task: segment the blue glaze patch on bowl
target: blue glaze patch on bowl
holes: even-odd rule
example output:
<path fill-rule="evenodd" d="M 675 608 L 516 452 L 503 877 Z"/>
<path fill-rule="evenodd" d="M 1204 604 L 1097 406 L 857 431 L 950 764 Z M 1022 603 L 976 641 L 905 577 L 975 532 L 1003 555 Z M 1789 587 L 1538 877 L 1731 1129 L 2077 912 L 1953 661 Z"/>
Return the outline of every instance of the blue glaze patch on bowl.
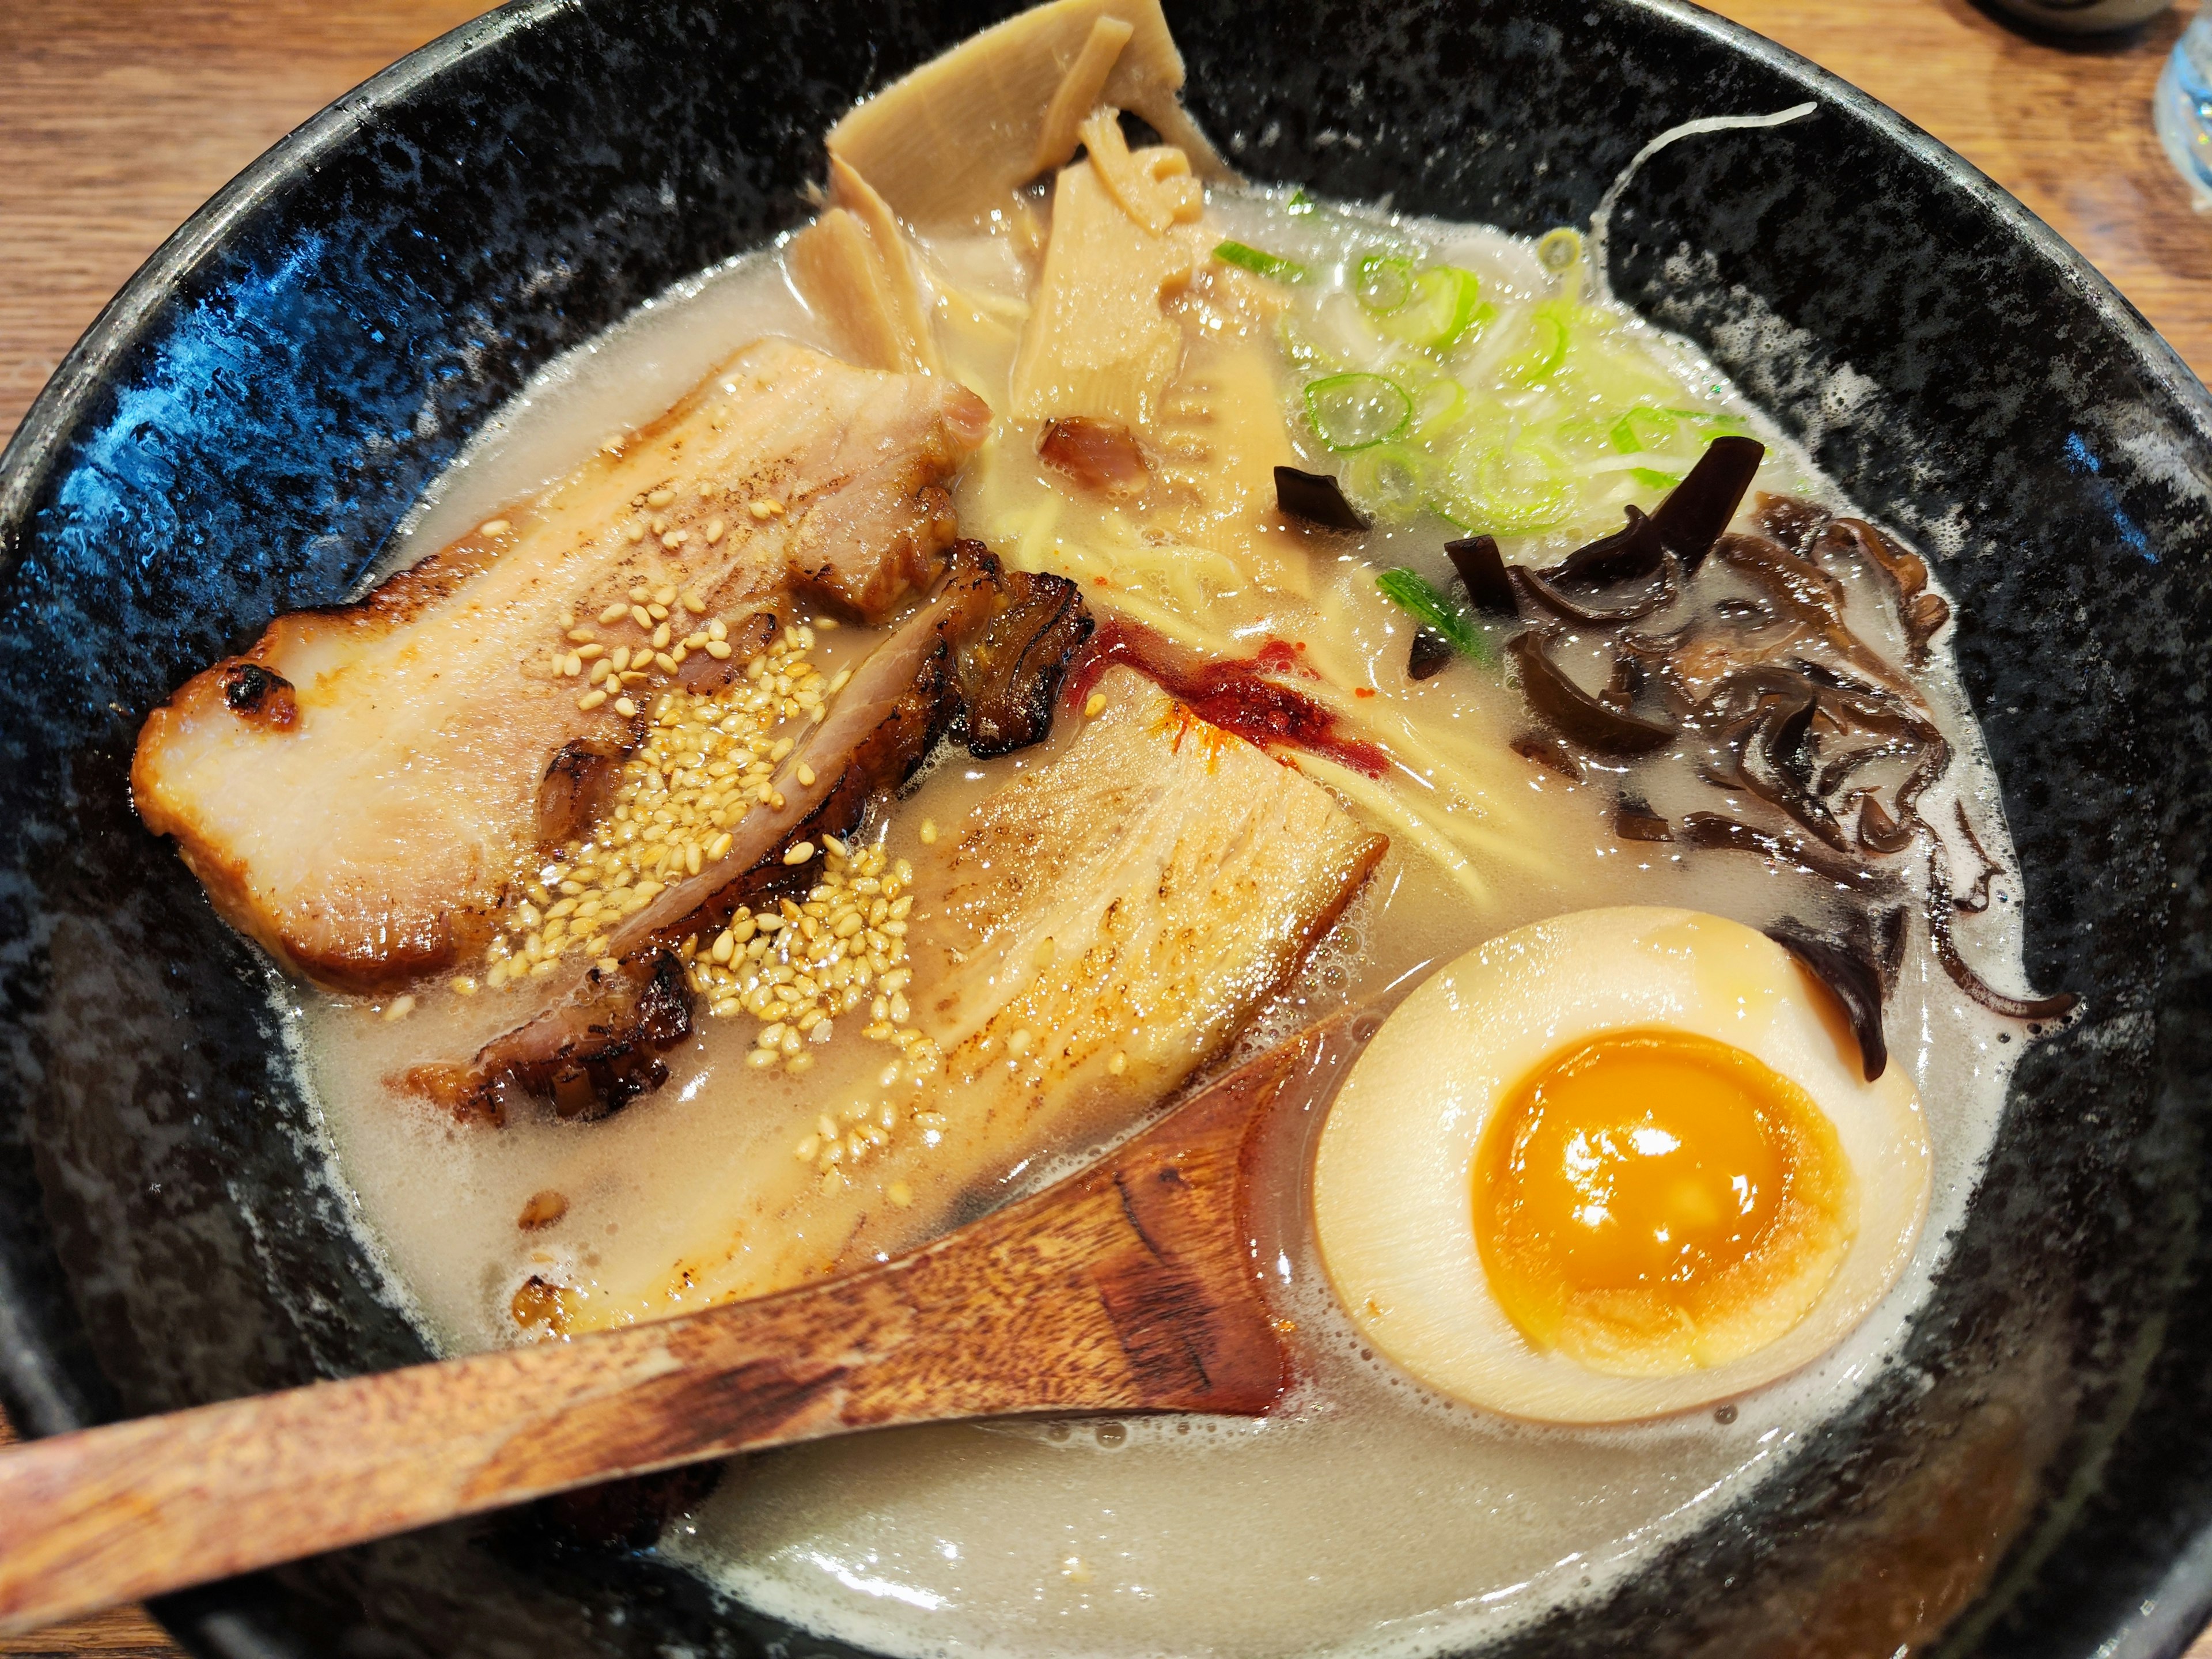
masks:
<path fill-rule="evenodd" d="M 1685 118 L 1818 103 L 1807 122 L 1679 145 L 1645 165 L 1614 215 L 1609 268 L 1621 297 L 1697 339 L 1872 511 L 1917 537 L 1961 600 L 1960 658 L 1997 763 L 2031 898 L 2030 974 L 2087 995 L 2087 1018 L 2026 1056 L 1985 1184 L 1906 1356 L 1772 1482 L 1612 1595 L 1515 1639 L 1514 1654 L 2151 1656 L 2177 1653 L 2212 1601 L 2212 1310 L 2204 1228 L 2212 1003 L 2204 647 L 2212 626 L 2212 401 L 2128 306 L 2041 225 L 1927 137 L 1782 51 L 1674 0 L 1331 0 L 1293 10 L 1170 0 L 1198 117 L 1253 176 L 1528 231 L 1582 220 L 1645 137 Z M 285 608 L 344 596 L 463 441 L 539 367 L 673 283 L 803 220 L 821 131 L 854 99 L 1012 8 L 536 0 L 469 25 L 354 93 L 265 157 L 177 234 L 64 362 L 0 465 L 0 790 L 11 826 L 0 882 L 0 1400 L 33 1433 L 423 1357 L 315 1163 L 313 1124 L 254 961 L 128 808 L 127 766 L 137 723 L 185 676 Z M 650 1517 L 634 1489 L 367 1547 L 165 1601 L 160 1613 L 203 1652 L 579 1656 L 842 1652 L 725 1606 L 641 1547 Z"/>

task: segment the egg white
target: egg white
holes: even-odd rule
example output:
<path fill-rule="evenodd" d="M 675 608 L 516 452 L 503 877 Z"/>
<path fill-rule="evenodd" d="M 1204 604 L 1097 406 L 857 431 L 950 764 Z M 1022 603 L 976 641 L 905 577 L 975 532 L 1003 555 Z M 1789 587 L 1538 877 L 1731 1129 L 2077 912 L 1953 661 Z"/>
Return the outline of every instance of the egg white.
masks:
<path fill-rule="evenodd" d="M 1917 1092 L 1894 1062 L 1875 1083 L 1864 1080 L 1856 1043 L 1820 988 L 1785 951 L 1754 930 L 1717 916 L 1680 909 L 1626 907 L 1565 914 L 1489 940 L 1431 976 L 1389 1018 L 1355 1065 L 1327 1119 L 1316 1151 L 1312 1193 L 1318 1246 L 1332 1285 L 1364 1338 L 1431 1389 L 1474 1406 L 1535 1421 L 1580 1424 L 1632 1420 L 1710 1406 L 1776 1380 L 1826 1352 L 1878 1304 L 1910 1262 L 1929 1199 L 1931 1156 Z M 1739 1048 L 1801 1086 L 1832 1124 L 1857 1190 L 1856 1231 L 1842 1261 L 1804 1320 L 1768 1346 L 1720 1366 L 1672 1376 L 1609 1376 L 1529 1344 L 1491 1293 L 1474 1232 L 1472 1182 L 1475 1150 L 1493 1111 L 1545 1061 L 1606 1031 L 1657 1028 L 1698 1035 Z"/>

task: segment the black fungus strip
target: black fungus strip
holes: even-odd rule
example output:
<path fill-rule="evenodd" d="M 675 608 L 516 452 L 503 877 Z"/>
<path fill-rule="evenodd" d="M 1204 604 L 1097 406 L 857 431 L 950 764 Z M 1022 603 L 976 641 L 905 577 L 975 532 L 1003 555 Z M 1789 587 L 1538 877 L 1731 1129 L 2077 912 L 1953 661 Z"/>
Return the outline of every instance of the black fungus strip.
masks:
<path fill-rule="evenodd" d="M 1472 603 L 1479 610 L 1492 615 L 1511 617 L 1517 615 L 1516 596 L 1496 539 L 1487 534 L 1449 542 L 1444 549 Z"/>
<path fill-rule="evenodd" d="M 1693 467 L 1650 516 L 1658 540 L 1679 557 L 1686 569 L 1694 570 L 1734 518 L 1763 458 L 1765 446 L 1748 437 L 1729 435 L 1715 438 Z"/>
<path fill-rule="evenodd" d="M 1330 528 L 1363 532 L 1370 526 L 1346 498 L 1337 479 L 1332 476 L 1310 473 L 1281 465 L 1273 468 L 1279 507 L 1283 513 Z"/>
<path fill-rule="evenodd" d="M 1899 823 L 1881 805 L 1872 793 L 1863 795 L 1856 838 L 1863 849 L 1882 856 L 1903 851 L 1912 841 L 1914 831 L 1912 825 Z"/>
<path fill-rule="evenodd" d="M 1443 635 L 1430 629 L 1423 627 L 1416 629 L 1411 644 L 1407 668 L 1408 677 L 1416 681 L 1424 681 L 1439 672 L 1455 655 L 1455 648 Z"/>
<path fill-rule="evenodd" d="M 1513 752 L 1575 781 L 1580 782 L 1583 776 L 1581 757 L 1570 744 L 1553 732 L 1533 730 L 1521 733 L 1509 744 Z"/>
<path fill-rule="evenodd" d="M 1638 797 L 1625 793 L 1616 802 L 1613 827 L 1616 838 L 1622 840 L 1651 842 L 1671 842 L 1674 838 L 1667 818 L 1655 812 L 1647 802 Z"/>
<path fill-rule="evenodd" d="M 1861 1051 L 1863 1075 L 1869 1083 L 1884 1074 L 1888 1059 L 1883 1022 L 1883 978 L 1870 927 L 1860 927 L 1843 934 L 1817 934 L 1796 921 L 1786 920 L 1765 930 L 1767 937 L 1787 950 L 1835 995 L 1846 1012 Z"/>
<path fill-rule="evenodd" d="M 2081 1001 L 2075 994 L 2062 993 L 2043 998 L 2019 999 L 2002 993 L 1988 985 L 1963 958 L 1952 935 L 1952 897 L 1941 839 L 1931 836 L 1927 900 L 1927 918 L 1935 953 L 1954 983 L 1978 1003 L 2006 1018 L 2031 1021 L 2058 1018 L 2071 1012 Z"/>
<path fill-rule="evenodd" d="M 2002 867 L 1993 860 L 1980 841 L 1969 819 L 1963 800 L 1954 800 L 1954 811 L 1957 824 L 1965 840 L 1980 861 L 1981 870 L 1968 896 L 1954 896 L 1953 907 L 1961 914 L 1980 914 L 1987 909 L 1990 901 L 1990 884 L 1993 878 L 2002 873 Z"/>
<path fill-rule="evenodd" d="M 1764 533 L 1801 556 L 1808 552 L 1820 532 L 1826 528 L 1832 516 L 1829 510 L 1812 501 L 1790 495 L 1762 492 L 1756 501 L 1753 520 Z"/>
<path fill-rule="evenodd" d="M 1522 692 L 1537 714 L 1562 735 L 1601 754 L 1624 756 L 1645 753 L 1669 744 L 1676 735 L 1674 729 L 1614 710 L 1582 690 L 1550 659 L 1538 635 L 1526 630 L 1509 642 L 1507 648 L 1519 664 Z"/>
<path fill-rule="evenodd" d="M 1561 588 L 1602 589 L 1632 580 L 1648 580 L 1660 573 L 1663 566 L 1666 549 L 1653 520 L 1632 504 L 1625 509 L 1626 521 L 1622 529 L 1579 548 L 1558 564 L 1540 573 L 1545 580 Z"/>
<path fill-rule="evenodd" d="M 1688 845 L 1712 850 L 1729 850 L 1753 854 L 1774 862 L 1788 864 L 1842 885 L 1869 892 L 1893 892 L 1897 884 L 1894 877 L 1840 857 L 1825 848 L 1753 827 L 1717 813 L 1691 812 L 1681 818 L 1678 839 Z"/>
<path fill-rule="evenodd" d="M 1515 566 L 1507 573 L 1513 587 L 1530 608 L 1546 610 L 1564 619 L 1601 628 L 1620 626 L 1647 617 L 1672 601 L 1676 592 L 1671 569 L 1666 568 L 1662 555 L 1662 568 L 1642 592 L 1625 601 L 1607 605 L 1585 604 L 1569 595 L 1541 573 Z"/>

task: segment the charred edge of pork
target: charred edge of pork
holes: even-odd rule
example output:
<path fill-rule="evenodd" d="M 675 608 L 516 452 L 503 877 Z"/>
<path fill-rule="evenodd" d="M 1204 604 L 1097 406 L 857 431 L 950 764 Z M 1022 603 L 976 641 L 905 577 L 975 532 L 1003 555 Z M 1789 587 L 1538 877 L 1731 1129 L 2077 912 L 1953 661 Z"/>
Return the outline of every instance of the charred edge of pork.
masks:
<path fill-rule="evenodd" d="M 541 778 L 536 805 L 536 829 L 541 844 L 557 845 L 575 838 L 604 811 L 619 781 L 622 762 L 636 744 L 635 740 L 626 743 L 602 736 L 574 738 L 556 750 Z"/>
<path fill-rule="evenodd" d="M 972 756 L 986 759 L 1028 747 L 1048 735 L 1059 689 L 1072 661 L 1091 635 L 1095 626 L 1076 585 L 1062 577 L 1016 571 L 1002 574 L 1000 599 L 987 619 L 955 641 L 953 655 L 961 707 L 958 720 L 961 737 Z"/>
<path fill-rule="evenodd" d="M 297 722 L 298 710 L 295 690 L 289 680 L 258 664 L 239 659 L 225 665 L 220 673 L 220 684 L 225 704 L 234 714 L 252 724 L 276 730 L 289 730 Z"/>
<path fill-rule="evenodd" d="M 473 1067 L 481 1090 L 495 1094 L 510 1086 L 550 1103 L 562 1118 L 592 1119 L 608 1115 L 667 1081 L 668 1071 L 658 1056 L 690 1035 L 693 1000 L 681 959 L 675 951 L 658 946 L 609 969 L 593 967 L 587 976 L 587 993 L 480 1050 Z"/>

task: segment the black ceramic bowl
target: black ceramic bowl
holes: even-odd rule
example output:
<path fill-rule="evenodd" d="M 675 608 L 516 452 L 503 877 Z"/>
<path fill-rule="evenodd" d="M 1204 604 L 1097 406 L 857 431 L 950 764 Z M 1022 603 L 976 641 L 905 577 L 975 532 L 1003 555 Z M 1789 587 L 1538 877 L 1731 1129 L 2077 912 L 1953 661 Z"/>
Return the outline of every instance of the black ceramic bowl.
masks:
<path fill-rule="evenodd" d="M 1687 118 L 1818 102 L 1809 121 L 1677 146 L 1645 166 L 1615 214 L 1610 267 L 1621 296 L 1701 343 L 1871 510 L 1920 538 L 1962 602 L 1958 642 L 2025 865 L 2033 979 L 2085 994 L 2087 1018 L 2027 1055 L 1985 1183 L 1905 1357 L 1769 1485 L 1619 1592 L 1510 1644 L 1513 1653 L 1888 1656 L 1907 1644 L 1956 1654 L 2149 1656 L 2177 1653 L 2212 1599 L 2212 1316 L 2203 1228 L 2212 991 L 2203 645 L 2212 635 L 2212 402 L 2167 348 L 2080 258 L 1954 155 L 1789 53 L 1672 0 L 1339 0 L 1265 9 L 1238 0 L 1170 0 L 1196 114 L 1251 175 L 1528 231 L 1582 220 L 1644 138 Z M 250 639 L 276 610 L 337 599 L 466 436 L 537 368 L 678 279 L 800 221 L 823 130 L 850 101 L 1008 9 L 994 0 L 677 4 L 671 0 L 525 0 L 419 52 L 307 125 L 197 215 L 106 312 L 37 403 L 0 466 L 0 796 L 10 830 L 0 861 L 0 1397 L 32 1434 L 423 1358 L 343 1221 L 253 962 L 128 806 L 125 764 L 142 715 L 192 669 Z M 571 1656 L 814 1651 L 822 1645 L 730 1607 L 620 1536 L 598 1515 L 522 1513 L 365 1548 L 165 1602 L 163 1619 L 206 1652 Z"/>

